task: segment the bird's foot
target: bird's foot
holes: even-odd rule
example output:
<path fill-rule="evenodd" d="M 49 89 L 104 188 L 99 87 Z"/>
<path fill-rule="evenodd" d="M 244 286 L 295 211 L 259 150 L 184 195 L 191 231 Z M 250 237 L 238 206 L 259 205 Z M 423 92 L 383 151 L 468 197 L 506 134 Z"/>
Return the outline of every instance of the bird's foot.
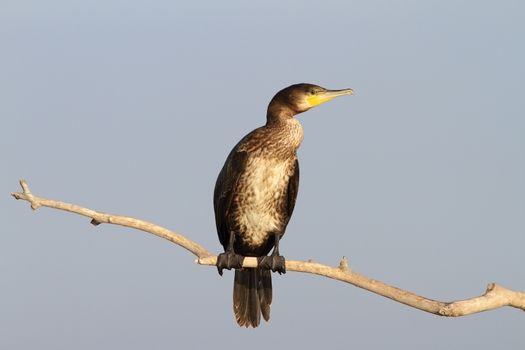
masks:
<path fill-rule="evenodd" d="M 216 266 L 217 266 L 218 272 L 222 277 L 223 273 L 223 269 L 227 269 L 229 270 L 234 269 L 238 269 L 242 268 L 242 265 L 244 260 L 244 256 L 239 255 L 232 252 L 225 252 L 227 253 L 222 253 L 218 255 L 217 260 Z"/>
<path fill-rule="evenodd" d="M 270 270 L 273 272 L 279 272 L 277 273 L 282 274 L 286 273 L 285 259 L 283 256 L 277 255 L 272 255 L 268 256 L 258 257 L 258 268 Z"/>

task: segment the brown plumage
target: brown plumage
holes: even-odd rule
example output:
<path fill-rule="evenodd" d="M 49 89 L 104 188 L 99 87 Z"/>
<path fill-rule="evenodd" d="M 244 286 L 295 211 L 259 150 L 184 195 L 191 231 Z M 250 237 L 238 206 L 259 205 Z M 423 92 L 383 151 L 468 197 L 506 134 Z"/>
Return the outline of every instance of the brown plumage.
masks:
<path fill-rule="evenodd" d="M 284 258 L 279 255 L 279 241 L 284 234 L 294 208 L 298 190 L 299 178 L 299 167 L 296 153 L 303 139 L 303 130 L 295 115 L 340 95 L 351 94 L 353 90 L 328 90 L 312 84 L 296 84 L 282 90 L 275 95 L 268 107 L 266 124 L 254 130 L 244 137 L 231 151 L 217 179 L 214 194 L 214 206 L 216 223 L 219 239 L 226 252 L 219 255 L 217 266 L 221 275 L 224 268 L 228 269 L 235 268 L 233 301 L 236 320 L 240 326 L 257 327 L 260 322 L 260 314 L 268 322 L 272 297 L 271 270 L 281 273 L 285 272 Z M 243 256 L 260 257 L 258 269 L 241 269 Z M 264 258 L 273 248 L 272 256 Z"/>

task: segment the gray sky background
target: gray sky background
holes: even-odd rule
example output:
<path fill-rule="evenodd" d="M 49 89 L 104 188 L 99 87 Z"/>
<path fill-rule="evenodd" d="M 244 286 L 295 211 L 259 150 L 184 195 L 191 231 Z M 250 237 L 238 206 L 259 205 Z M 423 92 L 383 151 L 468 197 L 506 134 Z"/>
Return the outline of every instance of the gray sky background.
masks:
<path fill-rule="evenodd" d="M 26 178 L 35 194 L 80 204 L 95 209 L 147 219 L 185 234 L 217 253 L 220 249 L 213 221 L 212 195 L 215 179 L 230 149 L 244 134 L 264 123 L 267 103 L 277 90 L 296 82 L 311 82 L 330 88 L 355 88 L 356 96 L 338 99 L 299 116 L 306 133 L 300 152 L 301 181 L 297 207 L 280 249 L 290 259 L 311 259 L 335 265 L 344 254 L 356 271 L 437 300 L 455 300 L 479 295 L 493 281 L 513 289 L 525 291 L 524 249 L 525 243 L 525 20 L 524 1 L 208 1 L 43 1 L 3 0 L 0 6 L 0 131 L 2 232 L 0 236 L 0 349 L 73 349 L 280 348 L 463 349 L 524 348 L 525 313 L 508 308 L 457 319 L 446 319 L 427 314 L 339 282 L 297 273 L 275 276 L 271 322 L 255 330 L 238 328 L 232 316 L 232 273 L 220 278 L 214 269 L 193 264 L 194 256 L 168 242 L 137 231 L 105 225 L 93 227 L 86 218 L 44 208 L 32 213 L 26 203 L 14 201 L 8 193 L 19 190 L 18 178 Z"/>

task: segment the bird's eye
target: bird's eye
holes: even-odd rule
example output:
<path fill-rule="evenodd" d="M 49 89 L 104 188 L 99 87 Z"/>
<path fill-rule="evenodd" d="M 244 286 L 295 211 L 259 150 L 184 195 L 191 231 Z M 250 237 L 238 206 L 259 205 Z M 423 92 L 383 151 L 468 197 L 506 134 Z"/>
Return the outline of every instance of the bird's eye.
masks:
<path fill-rule="evenodd" d="M 316 90 L 315 89 L 311 89 L 309 92 L 309 94 L 313 95 L 316 94 Z"/>

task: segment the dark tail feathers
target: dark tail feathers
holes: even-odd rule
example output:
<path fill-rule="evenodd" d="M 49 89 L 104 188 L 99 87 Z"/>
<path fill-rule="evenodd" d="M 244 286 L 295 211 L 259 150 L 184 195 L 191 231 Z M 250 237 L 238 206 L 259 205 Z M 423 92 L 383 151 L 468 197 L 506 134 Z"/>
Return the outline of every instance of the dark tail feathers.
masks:
<path fill-rule="evenodd" d="M 234 312 L 238 325 L 246 327 L 257 327 L 260 322 L 261 313 L 263 317 L 267 322 L 270 317 L 270 305 L 272 301 L 272 291 L 271 272 L 268 270 L 252 269 L 235 270 L 233 301 Z"/>

